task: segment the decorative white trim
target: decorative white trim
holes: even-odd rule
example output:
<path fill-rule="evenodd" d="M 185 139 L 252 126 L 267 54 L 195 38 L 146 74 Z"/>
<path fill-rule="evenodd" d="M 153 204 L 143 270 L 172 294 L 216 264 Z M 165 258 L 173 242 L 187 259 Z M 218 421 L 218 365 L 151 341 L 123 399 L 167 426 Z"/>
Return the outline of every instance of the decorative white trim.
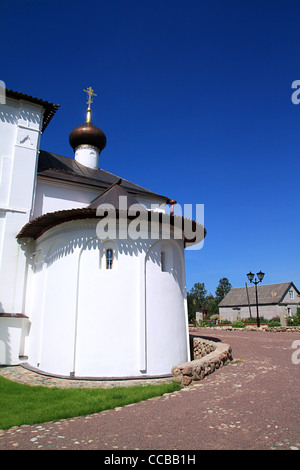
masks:
<path fill-rule="evenodd" d="M 27 209 L 12 207 L 5 206 L 1 206 L 0 208 L 0 212 L 14 212 L 25 213 L 30 212 Z"/>
<path fill-rule="evenodd" d="M 74 231 L 82 231 L 86 229 L 95 229 L 95 238 L 96 236 L 96 226 L 99 221 L 98 219 L 91 219 L 88 218 L 84 219 L 76 219 L 69 221 L 63 222 L 49 229 L 44 233 L 38 237 L 37 242 L 41 243 L 56 235 L 58 232 L 63 233 Z"/>

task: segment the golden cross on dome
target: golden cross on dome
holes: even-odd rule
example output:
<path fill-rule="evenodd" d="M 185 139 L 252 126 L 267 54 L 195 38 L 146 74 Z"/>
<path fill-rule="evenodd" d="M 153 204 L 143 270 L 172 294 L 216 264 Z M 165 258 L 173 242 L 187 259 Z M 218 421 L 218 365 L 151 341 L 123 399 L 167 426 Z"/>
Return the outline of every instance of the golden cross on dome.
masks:
<path fill-rule="evenodd" d="M 96 96 L 98 95 L 94 93 L 94 91 L 91 86 L 86 90 L 82 90 L 88 94 L 88 99 L 87 103 L 89 107 L 89 109 L 92 102 L 93 104 L 92 96 Z"/>
<path fill-rule="evenodd" d="M 88 98 L 87 105 L 88 103 L 87 115 L 86 122 L 91 122 L 91 103 L 93 103 L 93 101 L 92 96 L 96 96 L 98 95 L 94 93 L 94 91 L 91 86 L 86 90 L 82 90 L 88 94 Z"/>

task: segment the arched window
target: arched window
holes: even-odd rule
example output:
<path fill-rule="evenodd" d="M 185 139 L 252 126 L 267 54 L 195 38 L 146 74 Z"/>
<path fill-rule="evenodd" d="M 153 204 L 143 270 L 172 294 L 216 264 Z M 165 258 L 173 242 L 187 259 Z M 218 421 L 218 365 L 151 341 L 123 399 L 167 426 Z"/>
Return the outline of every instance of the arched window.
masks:
<path fill-rule="evenodd" d="M 161 271 L 163 272 L 167 272 L 171 273 L 173 268 L 173 257 L 172 248 L 169 244 L 165 243 L 161 246 L 161 254 L 160 259 Z"/>
<path fill-rule="evenodd" d="M 161 251 L 161 271 L 164 272 L 166 271 L 166 259 L 165 252 L 163 251 Z"/>
<path fill-rule="evenodd" d="M 112 269 L 113 267 L 113 250 L 111 249 L 107 249 L 106 252 L 106 269 Z"/>

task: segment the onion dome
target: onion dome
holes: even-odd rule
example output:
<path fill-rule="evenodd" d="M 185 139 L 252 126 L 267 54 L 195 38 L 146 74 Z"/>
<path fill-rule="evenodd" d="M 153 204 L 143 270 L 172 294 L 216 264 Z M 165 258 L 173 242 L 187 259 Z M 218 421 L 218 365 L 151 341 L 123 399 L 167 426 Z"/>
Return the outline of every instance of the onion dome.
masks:
<path fill-rule="evenodd" d="M 102 130 L 95 126 L 90 122 L 86 122 L 72 130 L 69 136 L 69 142 L 74 151 L 80 146 L 84 145 L 89 146 L 95 147 L 101 152 L 106 145 L 106 137 Z"/>
<path fill-rule="evenodd" d="M 106 145 L 106 137 L 103 131 L 97 127 L 92 124 L 91 117 L 91 110 L 92 96 L 98 96 L 92 91 L 94 90 L 90 87 L 86 90 L 84 90 L 89 96 L 87 103 L 88 104 L 86 122 L 72 130 L 69 136 L 69 142 L 74 151 L 81 146 L 90 146 L 95 147 L 99 150 L 99 154 L 103 150 Z"/>

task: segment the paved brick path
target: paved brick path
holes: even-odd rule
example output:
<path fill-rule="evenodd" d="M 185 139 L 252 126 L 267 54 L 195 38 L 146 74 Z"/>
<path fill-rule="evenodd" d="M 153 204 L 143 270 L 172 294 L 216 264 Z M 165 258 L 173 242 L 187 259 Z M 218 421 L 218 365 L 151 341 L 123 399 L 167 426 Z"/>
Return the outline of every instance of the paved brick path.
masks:
<path fill-rule="evenodd" d="M 205 329 L 197 331 L 202 335 L 214 337 L 232 345 L 234 359 L 232 363 L 207 377 L 198 386 L 192 386 L 177 392 L 136 404 L 84 417 L 32 426 L 23 426 L 6 431 L 0 431 L 0 450 L 13 449 L 102 449 L 111 451 L 140 449 L 145 450 L 166 450 L 269 449 L 300 450 L 300 421 L 299 417 L 300 405 L 300 366 L 292 363 L 292 354 L 296 352 L 292 347 L 293 342 L 300 339 L 299 333 L 280 333 L 239 331 L 235 332 Z"/>

